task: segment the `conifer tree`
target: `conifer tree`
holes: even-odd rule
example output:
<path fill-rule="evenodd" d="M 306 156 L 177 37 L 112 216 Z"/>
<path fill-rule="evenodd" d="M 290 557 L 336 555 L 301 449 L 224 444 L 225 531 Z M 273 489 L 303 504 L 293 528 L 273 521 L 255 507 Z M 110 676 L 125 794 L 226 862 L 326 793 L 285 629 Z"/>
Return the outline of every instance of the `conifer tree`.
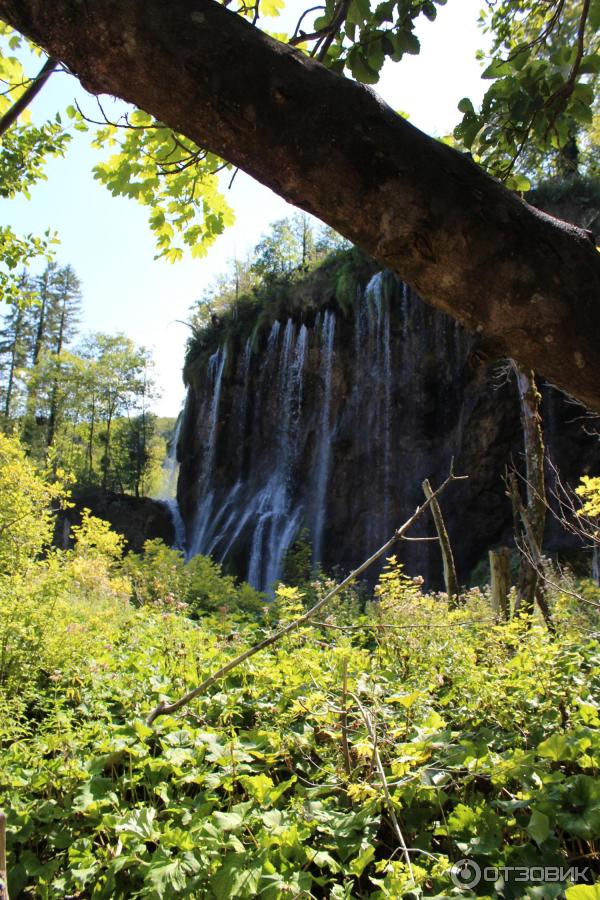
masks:
<path fill-rule="evenodd" d="M 17 284 L 18 292 L 17 299 L 4 319 L 4 324 L 0 332 L 0 377 L 2 381 L 2 412 L 6 420 L 10 419 L 13 415 L 18 385 L 18 373 L 26 365 L 31 353 L 31 330 L 29 326 L 27 314 L 27 307 L 31 304 L 33 295 L 33 286 L 27 273 L 23 271 Z"/>

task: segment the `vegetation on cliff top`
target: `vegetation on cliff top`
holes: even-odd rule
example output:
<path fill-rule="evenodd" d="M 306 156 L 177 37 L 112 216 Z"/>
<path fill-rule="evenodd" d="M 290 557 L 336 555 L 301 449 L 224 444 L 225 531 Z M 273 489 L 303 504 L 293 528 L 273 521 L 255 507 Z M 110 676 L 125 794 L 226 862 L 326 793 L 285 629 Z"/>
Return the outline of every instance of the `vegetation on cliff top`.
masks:
<path fill-rule="evenodd" d="M 229 271 L 220 276 L 192 308 L 190 318 L 191 335 L 188 341 L 183 378 L 189 383 L 194 381 L 195 373 L 201 374 L 209 355 L 222 345 L 234 339 L 241 343 L 250 337 L 254 340 L 260 332 L 269 328 L 276 319 L 296 318 L 300 321 L 313 318 L 321 307 L 334 303 L 346 313 L 355 301 L 358 282 L 374 271 L 374 265 L 363 252 L 326 227 L 319 227 L 305 214 L 296 214 L 290 219 L 279 220 L 272 225 L 269 233 L 263 236 L 255 247 L 254 254 L 243 261 L 232 259 Z"/>

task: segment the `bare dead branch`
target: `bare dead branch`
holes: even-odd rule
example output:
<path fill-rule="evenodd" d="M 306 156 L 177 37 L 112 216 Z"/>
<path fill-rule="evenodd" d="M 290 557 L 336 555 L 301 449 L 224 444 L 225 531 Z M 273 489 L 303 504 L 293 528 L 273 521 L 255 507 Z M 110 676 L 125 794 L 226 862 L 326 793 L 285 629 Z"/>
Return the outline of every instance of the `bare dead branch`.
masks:
<path fill-rule="evenodd" d="M 289 43 L 293 45 L 304 42 L 305 37 L 302 32 L 302 40 L 296 40 L 301 33 L 300 28 L 305 17 L 311 13 L 327 9 L 323 5 L 307 8 L 301 15 L 297 23 Z"/>
<path fill-rule="evenodd" d="M 442 557 L 444 581 L 448 600 L 449 608 L 454 608 L 459 602 L 460 593 L 452 549 L 440 506 L 436 499 L 432 499 L 431 510 L 440 545 Z M 431 498 L 433 492 L 429 481 L 426 477 L 422 484 L 423 491 L 427 498 Z"/>
<path fill-rule="evenodd" d="M 374 563 L 388 552 L 394 544 L 420 517 L 430 506 L 431 502 L 443 492 L 450 483 L 461 480 L 465 480 L 467 476 L 458 476 L 451 470 L 447 477 L 430 498 L 425 501 L 393 535 L 388 541 L 304 614 L 251 647 L 231 660 L 205 679 L 197 686 L 172 703 L 162 701 L 151 711 L 146 720 L 150 726 L 159 716 L 175 712 L 206 691 L 214 684 L 235 668 L 262 650 L 276 643 L 311 620 L 318 610 L 322 608 L 335 596 L 354 581 Z"/>

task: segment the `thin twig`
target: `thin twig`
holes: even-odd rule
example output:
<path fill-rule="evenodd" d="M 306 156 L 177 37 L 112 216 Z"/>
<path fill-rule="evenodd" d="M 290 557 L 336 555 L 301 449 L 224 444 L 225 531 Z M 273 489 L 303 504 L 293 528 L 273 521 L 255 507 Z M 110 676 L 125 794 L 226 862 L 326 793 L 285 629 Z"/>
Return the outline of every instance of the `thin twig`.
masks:
<path fill-rule="evenodd" d="M 355 694 L 351 694 L 363 717 L 373 748 L 373 757 L 383 789 L 387 807 L 394 831 L 398 840 L 411 879 L 414 884 L 415 881 L 414 874 L 407 846 L 402 832 L 396 816 L 387 781 L 379 753 L 377 743 L 377 736 L 369 713 Z"/>
<path fill-rule="evenodd" d="M 305 17 L 313 12 L 326 9 L 326 7 L 321 5 L 308 8 L 303 12 L 298 21 L 294 30 L 294 32 L 289 42 L 292 45 L 302 42 L 306 37 L 305 33 L 300 32 L 300 27 Z M 301 41 L 296 40 L 301 35 Z"/>
<path fill-rule="evenodd" d="M 451 470 L 444 482 L 413 514 L 393 535 L 388 541 L 304 614 L 248 649 L 221 667 L 197 686 L 172 703 L 161 701 L 149 714 L 146 721 L 149 726 L 161 715 L 170 714 L 180 709 L 198 696 L 204 693 L 214 684 L 235 668 L 262 650 L 274 644 L 312 619 L 318 610 L 325 606 L 330 600 L 354 581 L 375 562 L 387 553 L 393 545 L 420 517 L 429 507 L 433 499 L 440 495 L 451 482 L 465 480 L 467 476 L 456 476 Z"/>

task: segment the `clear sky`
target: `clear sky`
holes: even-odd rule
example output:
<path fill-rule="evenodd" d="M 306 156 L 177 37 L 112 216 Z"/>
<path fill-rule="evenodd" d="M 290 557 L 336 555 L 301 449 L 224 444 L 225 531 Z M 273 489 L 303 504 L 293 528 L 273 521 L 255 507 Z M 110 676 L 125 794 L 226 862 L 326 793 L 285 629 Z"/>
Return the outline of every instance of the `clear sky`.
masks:
<path fill-rule="evenodd" d="M 59 264 L 71 263 L 82 281 L 84 305 L 82 326 L 85 331 L 123 332 L 152 350 L 157 366 L 157 379 L 163 396 L 154 407 L 160 415 L 177 415 L 183 399 L 181 371 L 188 328 L 178 322 L 186 319 L 189 308 L 233 255 L 241 256 L 255 245 L 269 223 L 294 211 L 268 189 L 239 172 L 227 196 L 236 213 L 236 224 L 224 233 L 203 260 L 187 259 L 174 265 L 154 259 L 154 242 L 147 224 L 147 210 L 129 199 L 113 198 L 105 188 L 93 180 L 91 169 L 101 156 L 89 146 L 89 136 L 76 134 L 65 160 L 51 160 L 46 170 L 48 180 L 33 187 L 31 200 L 2 201 L 2 222 L 11 225 L 16 232 L 42 233 L 48 226 L 58 231 L 61 243 L 56 252 Z M 408 114 L 411 122 L 431 135 L 449 133 L 460 118 L 456 105 L 464 95 L 477 102 L 482 96 L 484 83 L 479 80 L 480 66 L 474 55 L 485 41 L 476 23 L 482 0 L 448 0 L 433 24 L 424 20 L 418 31 L 423 51 L 418 57 L 407 57 L 399 64 L 387 63 L 377 90 L 392 107 Z M 91 117 L 96 114 L 95 100 L 84 93 L 72 77 L 57 73 L 43 90 L 31 110 L 35 118 L 50 115 L 76 98 Z M 302 7 L 297 0 L 291 6 Z"/>

